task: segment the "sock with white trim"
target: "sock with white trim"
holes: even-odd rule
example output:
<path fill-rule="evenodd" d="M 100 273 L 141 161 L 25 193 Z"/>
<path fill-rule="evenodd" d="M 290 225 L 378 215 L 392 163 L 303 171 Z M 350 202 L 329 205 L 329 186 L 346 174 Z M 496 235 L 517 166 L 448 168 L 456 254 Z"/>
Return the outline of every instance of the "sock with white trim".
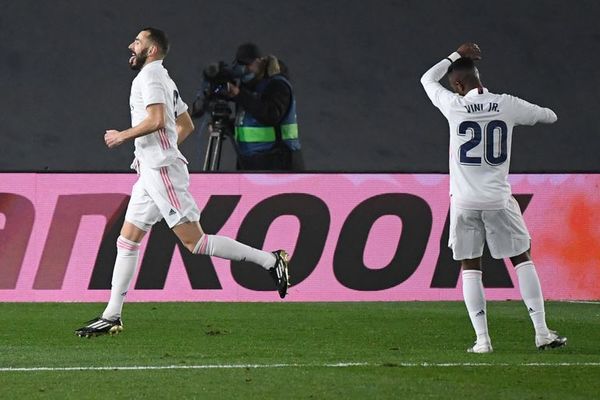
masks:
<path fill-rule="evenodd" d="M 192 252 L 195 254 L 201 254 L 218 257 L 230 260 L 239 261 L 248 261 L 259 265 L 268 270 L 275 265 L 276 259 L 272 253 L 256 249 L 224 236 L 212 235 L 203 234 Z"/>
<path fill-rule="evenodd" d="M 488 331 L 486 304 L 482 279 L 482 271 L 478 270 L 462 270 L 463 295 L 465 304 L 473 327 L 477 336 L 477 344 L 486 342 L 491 343 Z"/>
<path fill-rule="evenodd" d="M 136 268 L 139 255 L 139 248 L 140 244 L 129 240 L 120 235 L 117 241 L 117 255 L 113 271 L 111 286 L 111 294 L 109 302 L 101 317 L 112 321 L 121 316 L 122 309 L 126 294 L 131 283 Z"/>
<path fill-rule="evenodd" d="M 535 329 L 536 335 L 546 336 L 549 332 L 545 319 L 545 314 L 544 301 L 540 283 L 535 267 L 532 261 L 526 261 L 515 266 L 518 279 L 519 287 L 522 298 L 526 306 Z"/>

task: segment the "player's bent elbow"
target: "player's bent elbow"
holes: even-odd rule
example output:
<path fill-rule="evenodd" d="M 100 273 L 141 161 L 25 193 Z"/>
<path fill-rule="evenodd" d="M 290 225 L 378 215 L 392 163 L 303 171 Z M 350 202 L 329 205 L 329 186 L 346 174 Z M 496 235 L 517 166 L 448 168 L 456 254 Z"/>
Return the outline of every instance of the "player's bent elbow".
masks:
<path fill-rule="evenodd" d="M 424 90 L 429 93 L 431 91 L 435 91 L 437 86 L 435 85 L 439 83 L 433 79 L 427 73 L 421 77 L 420 82 Z"/>
<path fill-rule="evenodd" d="M 538 122 L 546 124 L 552 124 L 554 123 L 559 119 L 552 109 L 546 108 L 543 110 L 545 111 L 544 115 L 539 117 Z"/>
<path fill-rule="evenodd" d="M 164 129 L 166 124 L 165 125 L 165 121 L 164 117 L 156 117 L 151 121 L 153 130 L 157 130 Z"/>
<path fill-rule="evenodd" d="M 181 136 L 186 137 L 191 134 L 194 130 L 195 129 L 195 125 L 191 122 L 187 124 L 178 124 L 177 127 L 177 131 L 180 132 Z"/>

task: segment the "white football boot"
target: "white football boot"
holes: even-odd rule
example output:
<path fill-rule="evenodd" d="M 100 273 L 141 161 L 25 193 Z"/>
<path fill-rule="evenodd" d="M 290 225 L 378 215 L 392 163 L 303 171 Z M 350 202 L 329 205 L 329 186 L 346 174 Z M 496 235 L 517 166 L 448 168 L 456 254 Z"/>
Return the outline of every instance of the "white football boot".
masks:
<path fill-rule="evenodd" d="M 472 353 L 489 353 L 493 352 L 493 349 L 490 341 L 483 341 L 481 342 L 475 342 L 474 346 L 467 349 L 467 352 Z"/>
<path fill-rule="evenodd" d="M 567 342 L 567 338 L 565 337 L 559 336 L 557 332 L 553 331 L 548 331 L 548 335 L 536 335 L 535 339 L 536 347 L 540 350 L 544 350 L 548 348 L 556 348 L 566 346 Z"/>

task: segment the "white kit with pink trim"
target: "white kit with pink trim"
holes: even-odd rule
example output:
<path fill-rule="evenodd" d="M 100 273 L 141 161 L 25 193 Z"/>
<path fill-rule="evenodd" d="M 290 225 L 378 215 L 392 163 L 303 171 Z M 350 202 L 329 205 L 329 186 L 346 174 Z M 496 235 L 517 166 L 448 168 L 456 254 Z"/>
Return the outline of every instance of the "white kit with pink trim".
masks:
<path fill-rule="evenodd" d="M 134 186 L 126 216 L 126 220 L 145 230 L 149 230 L 152 225 L 164 218 L 170 228 L 185 218 L 190 221 L 198 221 L 200 214 L 195 202 L 188 191 L 189 175 L 187 168 L 187 161 L 177 148 L 176 117 L 187 110 L 187 106 L 182 100 L 175 84 L 160 60 L 145 65 L 132 83 L 130 99 L 132 126 L 136 126 L 147 117 L 146 107 L 153 104 L 163 104 L 165 108 L 165 126 L 157 131 L 135 139 L 135 152 L 136 160 L 133 164 L 140 177 Z"/>
<path fill-rule="evenodd" d="M 140 163 L 155 168 L 164 167 L 174 163 L 177 159 L 186 160 L 177 147 L 176 116 L 187 111 L 187 106 L 180 97 L 177 87 L 162 64 L 161 59 L 145 65 L 133 81 L 131 86 L 130 105 L 132 126 L 136 126 L 147 117 L 146 107 L 153 104 L 165 104 L 165 127 L 147 135 L 135 139 L 135 155 Z"/>
<path fill-rule="evenodd" d="M 172 164 L 158 169 L 146 167 L 144 163 L 140 165 L 138 181 L 134 184 L 125 219 L 140 228 L 147 231 L 153 225 L 164 218 L 169 227 L 173 227 L 184 218 L 190 221 L 199 221 L 200 212 L 193 197 L 188 191 L 189 183 L 189 174 L 186 165 L 181 159 Z"/>

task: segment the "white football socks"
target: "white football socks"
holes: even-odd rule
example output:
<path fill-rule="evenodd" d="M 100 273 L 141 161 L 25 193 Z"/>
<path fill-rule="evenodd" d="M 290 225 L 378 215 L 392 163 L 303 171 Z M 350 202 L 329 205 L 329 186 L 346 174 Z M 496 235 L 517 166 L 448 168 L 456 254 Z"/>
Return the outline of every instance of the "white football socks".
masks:
<path fill-rule="evenodd" d="M 532 261 L 526 261 L 515 266 L 518 279 L 519 287 L 522 298 L 527 308 L 537 336 L 547 336 L 549 332 L 545 319 L 544 301 L 538 276 L 534 265 Z"/>
<path fill-rule="evenodd" d="M 462 270 L 463 294 L 464 300 L 471 321 L 477 337 L 477 344 L 491 343 L 491 342 L 488 332 L 486 305 L 482 280 L 482 271 L 478 270 Z"/>
<path fill-rule="evenodd" d="M 117 240 L 117 255 L 114 267 L 111 285 L 111 294 L 109 302 L 101 317 L 112 321 L 121 316 L 122 309 L 125 298 L 136 268 L 139 255 L 139 248 L 140 244 L 129 240 L 121 236 Z"/>
<path fill-rule="evenodd" d="M 230 260 L 239 261 L 248 261 L 259 265 L 268 270 L 274 266 L 276 261 L 276 257 L 272 253 L 256 249 L 236 241 L 230 238 L 222 236 L 203 234 L 192 252 L 195 254 L 201 254 L 218 257 Z"/>

